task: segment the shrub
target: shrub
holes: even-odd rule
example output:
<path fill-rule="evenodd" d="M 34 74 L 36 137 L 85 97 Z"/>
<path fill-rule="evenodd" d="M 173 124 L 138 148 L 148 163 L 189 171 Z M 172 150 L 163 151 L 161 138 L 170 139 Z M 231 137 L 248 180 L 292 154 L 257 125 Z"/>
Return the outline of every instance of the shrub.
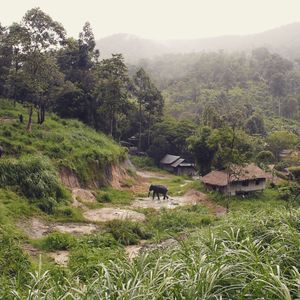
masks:
<path fill-rule="evenodd" d="M 199 206 L 183 209 L 166 210 L 162 210 L 160 214 L 152 216 L 150 222 L 152 226 L 158 230 L 163 231 L 168 231 L 172 233 L 177 233 L 187 228 L 199 227 L 201 226 L 210 224 L 214 220 L 210 216 L 206 214 L 206 210 Z"/>
<path fill-rule="evenodd" d="M 274 168 L 279 171 L 284 171 L 284 168 L 285 170 L 288 166 L 288 163 L 284 161 L 280 161 L 280 162 L 276 164 Z"/>
<path fill-rule="evenodd" d="M 98 202 L 101 202 L 108 203 L 112 201 L 110 194 L 106 193 L 104 193 L 100 195 L 97 195 L 97 198 L 96 198 Z"/>
<path fill-rule="evenodd" d="M 149 169 L 149 170 L 158 168 L 157 167 L 153 159 L 149 157 L 136 156 L 132 156 L 131 159 L 131 160 L 134 165 L 135 166 L 140 169 L 145 169 L 145 170 Z"/>
<path fill-rule="evenodd" d="M 55 204 L 63 198 L 65 198 L 65 193 L 58 180 L 53 166 L 47 157 L 39 156 L 36 157 L 28 155 L 19 159 L 5 159 L 0 161 L 0 187 L 15 186 L 19 187 L 22 193 L 45 212 L 52 213 Z"/>
<path fill-rule="evenodd" d="M 120 245 L 116 240 L 111 233 L 101 233 L 97 234 L 89 235 L 87 236 L 82 238 L 80 244 L 85 244 L 87 245 L 91 248 L 110 248 L 110 249 L 119 247 Z"/>
<path fill-rule="evenodd" d="M 296 179 L 300 179 L 300 166 L 296 166 L 294 167 L 289 167 L 288 169 L 293 175 Z"/>
<path fill-rule="evenodd" d="M 15 278 L 20 275 L 25 277 L 25 273 L 30 269 L 30 263 L 27 257 L 23 253 L 21 249 L 18 245 L 18 241 L 13 238 L 0 227 L 0 246 L 1 244 L 0 251 L 0 275 L 8 275 Z"/>
<path fill-rule="evenodd" d="M 54 232 L 52 233 L 51 233 L 41 241 L 41 248 L 45 250 L 51 250 L 49 251 L 60 250 L 67 250 L 71 248 L 71 247 L 75 245 L 75 238 L 69 234 L 66 233 Z"/>
<path fill-rule="evenodd" d="M 136 222 L 134 222 L 126 220 L 122 221 L 123 220 L 115 220 L 108 222 L 106 225 L 107 231 L 112 234 L 115 239 L 119 242 L 124 245 L 130 245 L 137 244 L 140 239 L 148 239 L 152 237 L 152 233 L 149 232 L 143 225 Z"/>
<path fill-rule="evenodd" d="M 275 157 L 271 151 L 262 151 L 258 153 L 256 157 L 256 161 L 260 164 L 269 164 L 274 162 L 275 161 Z"/>
<path fill-rule="evenodd" d="M 108 188 L 103 188 L 97 192 L 96 198 L 98 202 L 110 203 L 117 204 L 130 204 L 130 203 L 133 199 L 134 195 L 129 191 L 123 190 L 117 190 L 110 187 L 106 187 Z"/>

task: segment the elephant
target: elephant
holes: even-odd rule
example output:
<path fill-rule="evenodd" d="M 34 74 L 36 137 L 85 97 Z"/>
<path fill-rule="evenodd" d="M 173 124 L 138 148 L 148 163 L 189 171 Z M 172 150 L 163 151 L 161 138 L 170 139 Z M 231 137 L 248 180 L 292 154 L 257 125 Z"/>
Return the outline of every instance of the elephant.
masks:
<path fill-rule="evenodd" d="M 168 190 L 165 186 L 159 185 L 150 185 L 149 189 L 148 198 L 150 195 L 151 191 L 153 191 L 153 193 L 152 197 L 154 201 L 155 193 L 160 201 L 159 193 L 160 194 L 161 194 L 165 197 L 163 198 L 165 201 L 166 197 L 168 199 L 169 197 L 167 195 Z"/>

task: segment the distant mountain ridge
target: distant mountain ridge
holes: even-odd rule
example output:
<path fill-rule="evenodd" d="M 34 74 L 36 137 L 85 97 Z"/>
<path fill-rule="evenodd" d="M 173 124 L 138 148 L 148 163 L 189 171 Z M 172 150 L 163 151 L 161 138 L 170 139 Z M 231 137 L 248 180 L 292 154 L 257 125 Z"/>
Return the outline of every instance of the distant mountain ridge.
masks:
<path fill-rule="evenodd" d="M 100 51 L 102 58 L 107 58 L 113 53 L 122 53 L 128 62 L 135 62 L 143 58 L 149 58 L 170 53 L 189 53 L 207 51 L 205 52 L 223 50 L 227 52 L 244 51 L 249 51 L 255 48 L 261 47 L 265 47 L 272 51 L 291 59 L 295 59 L 300 57 L 300 22 L 286 25 L 270 30 L 255 34 L 239 36 L 237 35 L 232 35 L 216 37 L 196 39 L 188 39 L 166 40 L 162 41 L 146 39 L 133 35 L 120 33 L 103 38 L 97 41 L 97 47 Z"/>

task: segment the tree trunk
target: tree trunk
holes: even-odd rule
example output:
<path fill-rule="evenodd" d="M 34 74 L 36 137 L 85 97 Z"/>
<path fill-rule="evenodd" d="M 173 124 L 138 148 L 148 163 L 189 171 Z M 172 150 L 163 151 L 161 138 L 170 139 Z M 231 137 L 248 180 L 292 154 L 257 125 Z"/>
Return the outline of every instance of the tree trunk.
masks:
<path fill-rule="evenodd" d="M 150 143 L 150 137 L 151 129 L 150 131 L 151 127 L 151 114 L 149 114 L 148 125 L 148 133 L 147 144 L 149 149 Z"/>
<path fill-rule="evenodd" d="M 141 101 L 139 101 L 139 137 L 138 146 L 138 150 L 141 151 L 141 142 L 142 126 L 142 108 Z"/>
<path fill-rule="evenodd" d="M 32 131 L 32 118 L 33 110 L 33 106 L 31 105 L 29 109 L 29 115 L 27 127 L 27 131 L 30 132 Z"/>
<path fill-rule="evenodd" d="M 40 106 L 38 106 L 37 111 L 37 124 L 40 124 L 41 122 L 40 110 Z"/>
<path fill-rule="evenodd" d="M 114 114 L 112 111 L 110 114 L 110 133 L 111 137 L 113 137 L 113 133 L 114 129 L 113 131 L 114 127 L 113 129 L 114 125 Z"/>
<path fill-rule="evenodd" d="M 45 120 L 45 105 L 43 105 L 41 106 L 40 117 L 40 124 L 44 124 L 43 123 Z"/>

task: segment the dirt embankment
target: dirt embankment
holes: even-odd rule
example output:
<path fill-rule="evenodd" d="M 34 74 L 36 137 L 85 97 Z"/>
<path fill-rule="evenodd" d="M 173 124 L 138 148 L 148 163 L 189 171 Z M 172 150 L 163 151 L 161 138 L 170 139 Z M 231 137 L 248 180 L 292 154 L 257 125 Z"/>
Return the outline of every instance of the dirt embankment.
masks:
<path fill-rule="evenodd" d="M 95 173 L 95 178 L 85 186 L 82 185 L 75 171 L 67 167 L 60 167 L 59 173 L 62 183 L 68 188 L 72 189 L 77 188 L 88 188 L 92 189 L 95 188 L 99 188 L 103 186 L 111 186 L 117 189 L 123 187 L 125 182 L 132 178 L 128 173 L 135 173 L 135 168 L 127 157 L 124 161 L 117 164 L 109 164 L 104 167 L 104 169 L 99 169 L 96 165 L 92 167 Z"/>

